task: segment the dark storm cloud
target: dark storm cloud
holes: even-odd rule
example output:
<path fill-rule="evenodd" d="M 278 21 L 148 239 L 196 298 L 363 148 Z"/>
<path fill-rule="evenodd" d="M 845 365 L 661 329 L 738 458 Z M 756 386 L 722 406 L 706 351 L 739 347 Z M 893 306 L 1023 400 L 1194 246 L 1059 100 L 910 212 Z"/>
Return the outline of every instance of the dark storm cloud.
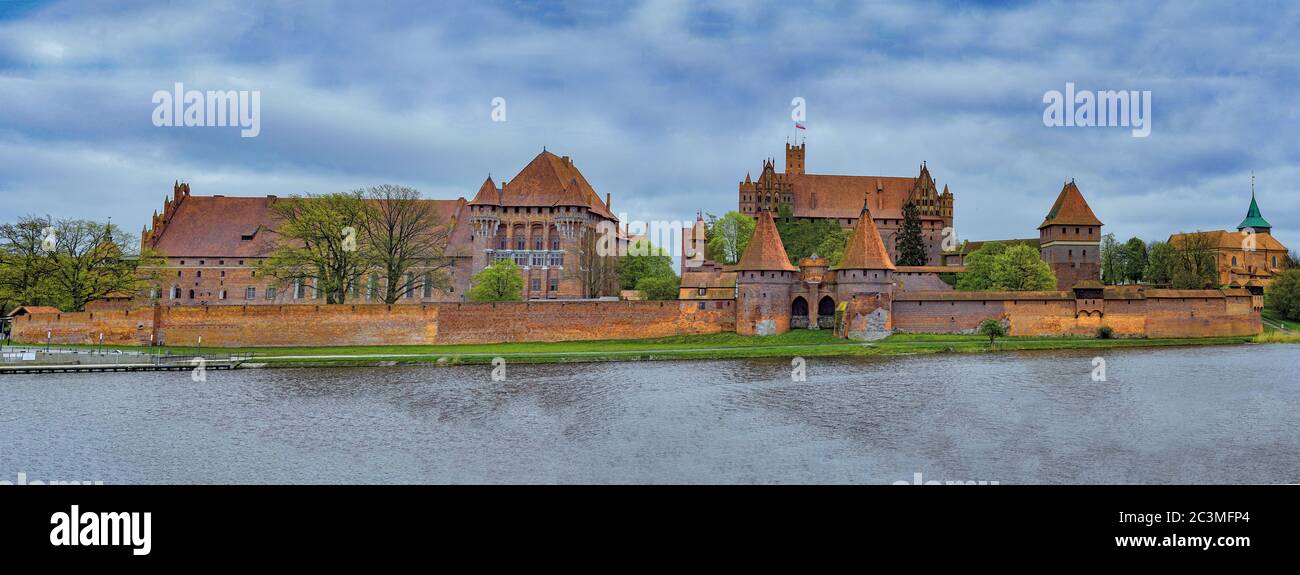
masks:
<path fill-rule="evenodd" d="M 641 219 L 688 219 L 698 210 L 720 213 L 736 207 L 736 182 L 781 151 L 791 129 L 789 102 L 796 95 L 808 100 L 808 170 L 819 173 L 913 175 L 922 161 L 956 194 L 958 233 L 969 239 L 1031 236 L 1065 180 L 1075 178 L 1110 232 L 1156 240 L 1178 230 L 1232 228 L 1244 214 L 1254 169 L 1263 210 L 1284 242 L 1300 246 L 1300 201 L 1290 186 L 1300 179 L 1300 116 L 1290 99 L 1300 65 L 1299 8 L 1282 2 L 1217 5 L 1190 2 L 985 5 L 981 3 L 816 3 L 798 6 L 739 1 L 706 3 L 520 2 L 475 3 L 227 2 L 27 2 L 0 15 L 0 191 L 6 221 L 24 213 L 104 218 L 139 229 L 177 178 L 189 180 L 198 194 L 258 195 L 332 191 L 385 182 L 409 183 L 436 197 L 471 196 L 489 171 L 498 179 L 511 177 L 543 147 L 571 156 L 600 192 L 613 192 L 615 209 Z M 156 128 L 150 122 L 151 94 L 179 82 L 199 90 L 261 90 L 262 135 L 245 139 L 229 128 Z M 1041 123 L 1044 91 L 1063 90 L 1067 81 L 1089 90 L 1151 90 L 1154 126 L 1149 138 L 1132 138 L 1126 128 L 1048 128 Z M 491 100 L 507 100 L 508 122 L 490 122 Z"/>

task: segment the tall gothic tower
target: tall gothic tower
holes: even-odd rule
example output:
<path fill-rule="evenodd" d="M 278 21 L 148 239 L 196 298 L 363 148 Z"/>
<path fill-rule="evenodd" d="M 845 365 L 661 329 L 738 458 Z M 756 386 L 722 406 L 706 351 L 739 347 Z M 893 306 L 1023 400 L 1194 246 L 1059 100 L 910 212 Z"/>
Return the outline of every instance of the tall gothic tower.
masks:
<path fill-rule="evenodd" d="M 1040 252 L 1042 259 L 1048 263 L 1056 274 L 1058 290 L 1068 290 L 1081 281 L 1099 280 L 1101 276 L 1099 253 L 1102 223 L 1091 210 L 1074 181 L 1066 183 L 1040 227 Z"/>

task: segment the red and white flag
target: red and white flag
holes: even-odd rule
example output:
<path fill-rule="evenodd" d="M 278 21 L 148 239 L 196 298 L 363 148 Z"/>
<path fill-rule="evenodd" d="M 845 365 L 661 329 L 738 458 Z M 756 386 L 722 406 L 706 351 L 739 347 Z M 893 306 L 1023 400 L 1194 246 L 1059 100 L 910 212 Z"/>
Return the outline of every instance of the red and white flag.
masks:
<path fill-rule="evenodd" d="M 795 127 L 798 129 L 802 130 L 806 130 L 806 128 L 803 124 L 799 122 L 795 122 Z"/>

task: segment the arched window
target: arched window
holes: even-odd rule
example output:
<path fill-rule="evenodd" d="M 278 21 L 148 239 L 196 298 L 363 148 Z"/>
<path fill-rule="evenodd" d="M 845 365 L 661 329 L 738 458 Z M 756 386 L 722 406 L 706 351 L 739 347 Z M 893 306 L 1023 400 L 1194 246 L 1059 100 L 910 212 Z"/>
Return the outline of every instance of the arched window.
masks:
<path fill-rule="evenodd" d="M 1235 267 L 1236 266 L 1237 266 L 1238 261 L 1236 256 L 1234 254 L 1231 259 L 1231 265 Z"/>

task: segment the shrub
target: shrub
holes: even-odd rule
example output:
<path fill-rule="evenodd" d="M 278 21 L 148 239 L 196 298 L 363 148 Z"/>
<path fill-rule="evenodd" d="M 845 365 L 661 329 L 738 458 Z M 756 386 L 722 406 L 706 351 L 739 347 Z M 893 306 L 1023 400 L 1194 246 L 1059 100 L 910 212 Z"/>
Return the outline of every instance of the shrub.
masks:
<path fill-rule="evenodd" d="M 1112 339 L 1114 335 L 1113 329 L 1109 326 L 1103 326 L 1098 327 L 1097 334 L 1098 339 Z"/>

